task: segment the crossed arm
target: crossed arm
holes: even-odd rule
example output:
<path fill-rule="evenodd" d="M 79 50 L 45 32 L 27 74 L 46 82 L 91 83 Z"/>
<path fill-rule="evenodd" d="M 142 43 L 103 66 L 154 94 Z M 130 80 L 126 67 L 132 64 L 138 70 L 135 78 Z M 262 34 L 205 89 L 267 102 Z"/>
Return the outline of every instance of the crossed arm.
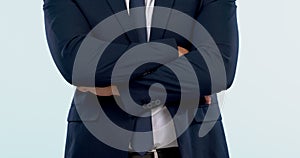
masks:
<path fill-rule="evenodd" d="M 51 0 L 47 0 L 44 5 L 46 32 L 51 53 L 57 66 L 64 77 L 69 83 L 77 86 L 79 90 L 94 92 L 98 95 L 119 95 L 117 87 L 110 85 L 110 73 L 116 61 L 132 45 L 116 44 L 112 44 L 110 51 L 117 55 L 112 56 L 109 62 L 103 61 L 98 63 L 96 74 L 96 78 L 100 76 L 96 83 L 97 88 L 91 88 L 83 83 L 72 83 L 72 69 L 76 53 L 83 39 L 91 29 L 84 17 L 73 1 L 69 0 L 61 1 Z M 235 73 L 238 51 L 238 33 L 236 15 L 236 9 L 235 0 L 204 0 L 196 20 L 204 26 L 214 39 L 222 55 L 226 72 L 227 82 L 226 88 L 219 89 L 215 91 L 211 91 L 210 79 L 210 75 L 204 60 L 196 49 L 188 52 L 183 48 L 178 46 L 178 54 L 172 54 L 164 52 L 154 51 L 163 63 L 175 62 L 181 59 L 177 57 L 183 55 L 188 59 L 193 67 L 196 74 L 199 79 L 200 90 L 202 95 L 209 95 L 227 89 L 232 85 Z M 177 79 L 167 71 L 165 67 L 148 67 L 144 72 L 142 71 L 135 75 L 133 83 L 140 88 L 131 90 L 137 97 L 142 96 L 137 99 L 141 101 L 146 99 L 150 82 L 148 80 L 161 82 L 173 81 Z M 171 100 L 180 98 L 180 89 L 174 87 L 178 87 L 177 83 L 172 82 L 168 82 L 165 88 L 170 91 Z M 155 71 L 145 76 L 142 75 L 147 71 L 155 69 Z M 173 40 L 162 39 L 168 45 Z M 161 95 L 158 90 L 157 96 Z M 183 71 L 186 69 L 181 67 Z"/>
<path fill-rule="evenodd" d="M 107 96 L 116 95 L 120 95 L 118 90 L 117 86 L 113 85 L 105 87 L 89 87 L 79 86 L 76 88 L 80 91 L 85 92 L 90 92 L 96 95 L 101 96 Z M 189 51 L 186 49 L 180 46 L 177 47 L 178 51 L 178 57 L 180 57 L 188 53 Z"/>
<path fill-rule="evenodd" d="M 118 90 L 117 86 L 113 85 L 105 87 L 87 87 L 81 86 L 77 87 L 78 90 L 84 92 L 90 92 L 96 95 L 101 96 L 107 96 L 116 95 L 120 95 Z M 178 51 L 178 56 L 180 57 L 188 53 L 189 51 L 186 49 L 180 46 L 177 47 Z"/>
<path fill-rule="evenodd" d="M 84 92 L 89 92 L 95 94 L 93 95 L 104 96 L 121 95 L 120 94 L 118 90 L 117 86 L 113 85 L 112 86 L 104 87 L 77 87 L 78 90 Z M 178 56 L 180 57 L 188 53 L 189 51 L 186 49 L 180 46 L 178 46 Z M 211 97 L 209 96 L 204 96 L 205 102 L 205 104 L 211 104 Z"/>

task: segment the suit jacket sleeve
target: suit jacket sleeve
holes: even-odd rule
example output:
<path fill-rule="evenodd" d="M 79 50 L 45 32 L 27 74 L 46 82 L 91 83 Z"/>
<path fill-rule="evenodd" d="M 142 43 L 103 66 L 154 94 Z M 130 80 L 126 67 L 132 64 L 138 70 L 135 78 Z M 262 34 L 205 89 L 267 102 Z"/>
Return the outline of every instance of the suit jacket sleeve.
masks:
<path fill-rule="evenodd" d="M 232 84 L 234 79 L 236 69 L 238 53 L 238 31 L 236 15 L 236 7 L 235 0 L 204 0 L 196 20 L 205 27 L 212 37 L 217 45 L 222 56 L 226 73 L 226 85 L 218 87 L 212 91 L 210 74 L 207 66 L 203 58 L 199 53 L 197 49 L 194 49 L 187 54 L 185 56 L 191 64 L 195 72 L 192 72 L 184 66 L 180 64 L 182 59 L 181 57 L 167 64 L 172 64 L 183 72 L 196 73 L 196 74 L 200 88 L 200 92 L 201 96 L 216 93 L 229 88 Z M 131 80 L 130 94 L 138 104 L 144 104 L 149 103 L 150 99 L 149 92 L 149 87 L 154 83 L 161 83 L 165 87 L 159 86 L 150 87 L 154 88 L 151 95 L 156 99 L 160 99 L 165 100 L 162 98 L 165 92 L 163 88 L 167 91 L 167 96 L 166 105 L 180 99 L 181 93 L 195 93 L 195 85 L 188 82 L 182 83 L 179 84 L 178 80 L 174 74 L 166 66 L 161 66 L 156 71 L 135 80 Z M 180 86 L 185 86 L 186 91 L 182 92 Z M 122 88 L 120 88 L 120 89 L 122 98 Z"/>
<path fill-rule="evenodd" d="M 82 42 L 91 30 L 91 27 L 75 2 L 71 0 L 44 0 L 44 4 L 43 8 L 44 12 L 45 24 L 47 39 L 51 54 L 54 61 L 60 72 L 63 76 L 65 80 L 71 84 L 78 86 L 94 86 L 92 85 L 87 85 L 90 83 L 85 82 L 86 78 L 84 77 L 95 77 L 95 86 L 102 87 L 111 85 L 111 74 L 114 66 L 120 56 L 130 48 L 136 45 L 137 43 L 122 44 L 118 43 L 110 43 L 104 52 L 105 55 L 107 52 L 106 58 L 99 61 L 96 69 L 95 76 L 83 76 L 79 81 L 73 82 L 72 77 L 74 63 L 77 52 Z M 157 53 L 158 61 L 165 63 L 172 61 L 178 57 L 178 52 L 163 52 L 149 46 L 149 49 L 153 49 L 153 53 Z M 158 65 L 148 65 L 133 74 L 133 77 L 138 77 L 158 67 Z M 173 47 L 177 47 L 175 39 L 162 39 L 157 41 L 169 45 Z M 117 82 L 122 82 L 127 77 L 118 75 Z M 136 63 L 130 63 L 131 65 L 138 64 L 143 61 L 136 60 Z M 105 43 L 107 41 L 99 39 L 99 42 Z M 95 60 L 91 56 L 89 60 Z"/>

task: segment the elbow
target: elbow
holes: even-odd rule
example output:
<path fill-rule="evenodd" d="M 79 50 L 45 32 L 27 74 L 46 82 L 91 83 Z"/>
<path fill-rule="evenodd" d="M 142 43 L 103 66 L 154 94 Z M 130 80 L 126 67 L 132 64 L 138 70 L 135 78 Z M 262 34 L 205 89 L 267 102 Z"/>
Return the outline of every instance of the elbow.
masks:
<path fill-rule="evenodd" d="M 68 84 L 73 85 L 74 85 L 72 79 L 72 71 L 69 70 L 63 66 L 62 67 L 58 67 L 59 70 L 63 78 Z"/>
<path fill-rule="evenodd" d="M 233 85 L 235 77 L 236 71 L 236 64 L 234 64 L 230 70 L 231 71 L 227 71 L 227 77 L 226 78 L 227 82 L 226 87 L 226 91 L 228 89 Z"/>
<path fill-rule="evenodd" d="M 72 67 L 67 64 L 67 61 L 59 56 L 57 52 L 51 51 L 50 51 L 54 62 L 56 66 L 59 71 L 59 72 L 65 81 L 66 81 L 70 84 L 72 84 L 72 69 L 68 68 L 70 67 Z"/>
<path fill-rule="evenodd" d="M 111 79 L 109 73 L 108 73 L 102 70 L 104 69 L 99 70 L 97 69 L 94 73 L 87 69 L 89 69 L 90 68 L 85 65 L 87 64 L 80 65 L 82 64 L 76 65 L 74 65 L 74 60 L 70 60 L 69 58 L 63 58 L 59 67 L 58 65 L 59 70 L 63 77 L 65 81 L 74 86 L 96 87 L 105 87 L 111 85 Z"/>
<path fill-rule="evenodd" d="M 229 52 L 233 52 L 226 58 L 225 58 L 224 62 L 225 62 L 226 80 L 226 90 L 230 88 L 233 85 L 236 74 L 237 65 L 238 59 L 238 47 L 233 47 L 235 48 L 231 51 Z"/>
<path fill-rule="evenodd" d="M 57 66 L 59 70 L 65 81 L 67 81 L 69 84 L 74 85 L 73 80 L 73 65 L 74 65 L 72 61 L 68 58 L 64 57 L 61 57 L 60 60 L 60 64 L 57 64 Z"/>
<path fill-rule="evenodd" d="M 234 81 L 234 77 L 232 77 L 228 79 L 227 80 L 226 90 L 230 88 L 232 85 Z"/>

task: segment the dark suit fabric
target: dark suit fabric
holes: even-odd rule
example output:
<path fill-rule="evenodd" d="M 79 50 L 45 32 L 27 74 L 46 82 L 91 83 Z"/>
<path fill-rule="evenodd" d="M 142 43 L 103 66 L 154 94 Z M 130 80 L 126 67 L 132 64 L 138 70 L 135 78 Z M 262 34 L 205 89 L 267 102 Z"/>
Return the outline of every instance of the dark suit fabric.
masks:
<path fill-rule="evenodd" d="M 195 47 L 191 45 L 188 40 L 171 31 L 154 28 L 152 29 L 150 41 L 166 44 L 174 48 L 181 46 L 189 49 L 190 52 L 185 56 L 190 62 L 199 80 L 201 99 L 205 95 L 212 95 L 213 100 L 210 106 L 214 106 L 219 111 L 218 104 L 215 93 L 225 90 L 231 87 L 234 79 L 237 62 L 238 52 L 238 29 L 237 25 L 235 0 L 156 0 L 155 5 L 174 9 L 178 10 L 192 17 L 200 23 L 207 30 L 214 40 L 220 51 L 223 59 L 226 75 L 226 86 L 219 89 L 211 90 L 210 74 L 203 58 Z M 59 71 L 67 82 L 76 86 L 92 86 L 84 82 L 84 80 L 75 82 L 72 79 L 73 67 L 75 58 L 80 45 L 87 35 L 97 24 L 113 14 L 126 9 L 124 0 L 44 0 L 43 6 L 47 39 L 52 57 Z M 87 129 L 82 121 L 96 121 L 100 119 L 98 108 L 89 100 L 94 94 L 76 91 L 71 105 L 68 117 L 68 128 L 65 154 L 65 158 L 126 158 L 128 155 L 126 151 L 121 151 L 108 146 L 104 143 L 96 139 Z M 200 102 L 196 111 L 196 115 L 188 129 L 181 135 L 177 139 L 182 158 L 225 158 L 229 157 L 221 116 L 215 119 L 203 121 L 208 108 L 203 102 Z M 148 92 L 149 87 L 154 83 L 161 83 L 168 93 L 167 99 L 165 104 L 173 117 L 178 107 L 178 103 L 181 93 L 177 78 L 172 73 L 169 69 L 161 64 L 147 64 L 137 70 L 132 75 L 130 83 L 131 87 L 130 92 L 133 98 L 138 104 L 143 105 L 148 103 L 150 98 Z M 134 35 L 134 31 L 130 31 L 120 36 L 111 43 L 104 53 L 103 59 L 99 60 L 96 70 L 95 79 L 95 86 L 102 87 L 111 86 L 111 74 L 115 63 L 122 54 L 139 43 Z M 121 127 L 129 130 L 133 130 L 134 122 L 134 118 L 120 109 L 112 96 L 106 97 L 98 97 L 99 102 L 104 110 L 109 116 L 111 120 Z M 163 63 L 168 63 L 180 60 L 177 53 L 173 53 L 167 54 L 163 52 L 155 52 L 161 57 L 160 61 Z M 212 121 L 217 121 L 211 131 L 203 138 L 198 137 L 198 132 L 201 126 Z M 76 108 L 80 107 L 90 107 L 79 116 Z M 162 91 L 158 90 L 154 97 L 160 98 Z M 123 76 L 119 76 L 117 85 L 123 82 Z M 124 99 L 121 94 L 120 100 Z M 76 100 L 76 107 L 74 100 Z"/>

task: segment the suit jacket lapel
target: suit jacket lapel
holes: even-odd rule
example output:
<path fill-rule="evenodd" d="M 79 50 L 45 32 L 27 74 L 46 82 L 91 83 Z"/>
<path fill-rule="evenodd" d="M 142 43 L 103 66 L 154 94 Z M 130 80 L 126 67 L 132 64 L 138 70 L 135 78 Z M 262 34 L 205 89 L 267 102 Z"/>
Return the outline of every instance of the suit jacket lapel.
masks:
<path fill-rule="evenodd" d="M 131 27 L 130 16 L 128 15 L 127 14 L 127 12 L 123 12 L 126 13 L 126 14 L 118 14 L 120 16 L 115 16 L 117 20 L 121 26 L 123 28 L 124 32 L 130 40 L 131 41 L 137 41 L 137 38 L 135 34 L 131 31 L 126 31 L 127 29 Z M 119 13 L 119 12 L 127 10 L 125 2 L 125 0 L 106 0 L 109 5 L 110 5 L 111 9 L 112 10 L 114 14 Z"/>
<path fill-rule="evenodd" d="M 152 20 L 152 22 L 155 26 L 155 22 L 160 22 L 159 26 L 164 26 L 163 29 L 152 29 L 151 31 L 150 40 L 160 39 L 163 38 L 165 31 L 164 29 L 167 27 L 169 17 L 170 13 L 171 10 L 167 11 L 168 12 L 164 15 L 159 14 L 159 12 L 155 11 L 156 9 L 154 8 Z M 127 17 L 122 15 L 123 16 L 116 16 L 116 17 L 128 38 L 132 41 L 137 41 L 136 35 L 135 35 L 133 31 L 127 32 L 129 31 L 126 31 L 130 25 L 130 19 L 128 15 Z M 125 0 L 106 0 L 110 6 L 114 14 L 118 13 L 118 12 L 126 10 Z M 155 0 L 155 6 L 170 8 L 172 8 L 174 3 L 174 0 Z M 129 20 L 124 20 L 127 19 Z"/>
<path fill-rule="evenodd" d="M 151 35 L 150 39 L 152 40 L 159 39 L 163 38 L 164 35 L 166 30 L 164 29 L 167 27 L 168 21 L 171 11 L 171 10 L 162 11 L 167 13 L 165 15 L 161 15 L 161 13 L 156 10 L 158 9 L 154 8 L 152 20 L 152 26 L 153 26 L 157 25 L 156 23 L 160 22 L 159 23 L 161 24 L 158 24 L 160 26 L 164 26 L 163 29 L 153 29 L 153 32 L 151 29 Z M 173 8 L 174 0 L 155 0 L 155 6 L 162 7 L 170 8 L 171 9 Z"/>

